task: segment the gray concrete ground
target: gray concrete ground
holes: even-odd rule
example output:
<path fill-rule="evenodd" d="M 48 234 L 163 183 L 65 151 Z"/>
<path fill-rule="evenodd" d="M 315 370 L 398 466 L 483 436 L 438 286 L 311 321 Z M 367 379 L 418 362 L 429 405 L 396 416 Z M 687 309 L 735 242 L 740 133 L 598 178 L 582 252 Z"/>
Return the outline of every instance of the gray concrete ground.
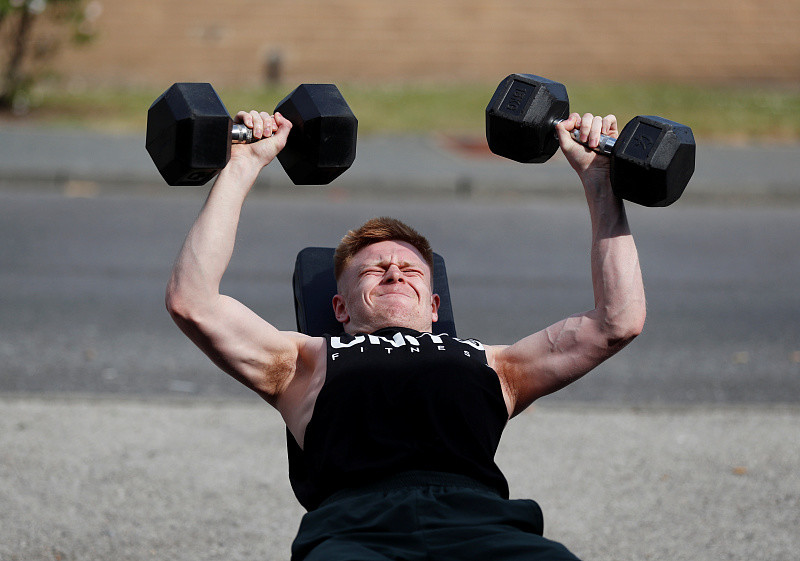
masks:
<path fill-rule="evenodd" d="M 6 394 L 0 400 L 0 560 L 217 560 L 288 559 L 288 548 L 302 512 L 289 489 L 282 428 L 278 415 L 256 400 L 176 399 Z M 796 406 L 716 405 L 623 407 L 562 403 L 536 407 L 510 423 L 497 460 L 508 476 L 514 497 L 535 497 L 545 510 L 546 535 L 562 542 L 586 560 L 793 560 L 800 549 L 800 448 L 797 437 L 800 409 Z M 364 139 L 354 168 L 330 189 L 397 196 L 418 194 L 494 196 L 505 193 L 558 196 L 574 183 L 562 160 L 541 166 L 534 186 L 524 166 L 448 150 L 442 138 Z M 0 187 L 16 189 L 45 188 L 83 197 L 108 189 L 164 192 L 138 136 L 110 136 L 62 131 L 27 130 L 17 127 L 0 129 Z M 700 145 L 696 175 L 686 195 L 690 200 L 799 201 L 797 165 L 799 146 L 733 147 Z M 264 174 L 261 186 L 265 191 L 286 180 L 278 166 Z M 405 184 L 410 189 L 398 194 L 396 185 Z"/>
<path fill-rule="evenodd" d="M 254 401 L 178 401 L 6 395 L 0 399 L 0 451 L 0 560 L 38 560 L 285 560 L 302 511 L 290 493 L 281 419 L 268 407 Z M 640 409 L 565 404 L 536 407 L 509 423 L 497 460 L 509 478 L 513 497 L 534 497 L 544 509 L 546 536 L 561 541 L 585 560 L 739 560 L 791 561 L 800 549 L 800 479 L 797 475 L 800 453 L 796 438 L 800 412 L 796 407 L 652 407 Z"/>

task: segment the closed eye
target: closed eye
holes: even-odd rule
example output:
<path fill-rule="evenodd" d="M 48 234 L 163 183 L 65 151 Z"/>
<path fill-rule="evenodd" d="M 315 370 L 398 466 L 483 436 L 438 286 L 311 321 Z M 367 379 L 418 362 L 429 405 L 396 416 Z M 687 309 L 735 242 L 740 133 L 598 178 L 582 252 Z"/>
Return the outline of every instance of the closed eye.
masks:
<path fill-rule="evenodd" d="M 407 268 L 403 269 L 403 272 L 408 275 L 418 276 L 422 276 L 424 274 L 422 270 L 418 269 L 410 268 Z"/>
<path fill-rule="evenodd" d="M 367 268 L 362 270 L 360 274 L 361 276 L 375 274 L 382 275 L 386 272 L 382 269 L 377 267 L 370 267 L 372 268 Z"/>

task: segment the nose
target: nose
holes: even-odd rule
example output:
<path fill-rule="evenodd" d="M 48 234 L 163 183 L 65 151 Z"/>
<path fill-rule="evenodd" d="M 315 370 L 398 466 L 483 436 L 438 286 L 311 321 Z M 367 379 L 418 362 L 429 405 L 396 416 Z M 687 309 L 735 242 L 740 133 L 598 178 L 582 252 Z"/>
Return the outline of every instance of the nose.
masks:
<path fill-rule="evenodd" d="M 403 276 L 401 271 L 396 264 L 391 264 L 387 269 L 384 275 L 383 280 L 385 283 L 404 282 Z"/>

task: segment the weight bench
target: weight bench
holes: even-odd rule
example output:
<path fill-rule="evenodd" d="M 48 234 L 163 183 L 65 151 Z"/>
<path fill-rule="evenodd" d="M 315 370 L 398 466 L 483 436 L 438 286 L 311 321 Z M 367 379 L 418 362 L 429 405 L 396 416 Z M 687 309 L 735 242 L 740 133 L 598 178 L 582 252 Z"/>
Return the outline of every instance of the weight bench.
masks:
<path fill-rule="evenodd" d="M 336 320 L 331 301 L 337 292 L 334 274 L 334 248 L 310 247 L 300 251 L 296 259 L 293 282 L 295 312 L 298 331 L 311 336 L 337 335 L 343 332 L 343 326 Z M 434 252 L 433 291 L 440 296 L 439 320 L 433 324 L 433 334 L 448 334 L 455 337 L 456 333 L 444 259 Z"/>

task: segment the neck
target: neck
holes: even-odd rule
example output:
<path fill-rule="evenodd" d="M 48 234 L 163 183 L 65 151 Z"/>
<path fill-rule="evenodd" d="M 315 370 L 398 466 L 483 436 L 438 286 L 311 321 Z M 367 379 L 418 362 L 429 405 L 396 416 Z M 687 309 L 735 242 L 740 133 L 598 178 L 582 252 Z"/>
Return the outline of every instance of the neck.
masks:
<path fill-rule="evenodd" d="M 413 325 L 409 322 L 388 321 L 357 325 L 349 322 L 343 326 L 344 332 L 352 335 L 373 333 L 382 329 L 391 328 L 405 328 L 414 330 L 420 332 L 432 332 L 432 324 L 430 321 L 425 325 L 421 324 L 424 322 L 417 322 Z"/>

